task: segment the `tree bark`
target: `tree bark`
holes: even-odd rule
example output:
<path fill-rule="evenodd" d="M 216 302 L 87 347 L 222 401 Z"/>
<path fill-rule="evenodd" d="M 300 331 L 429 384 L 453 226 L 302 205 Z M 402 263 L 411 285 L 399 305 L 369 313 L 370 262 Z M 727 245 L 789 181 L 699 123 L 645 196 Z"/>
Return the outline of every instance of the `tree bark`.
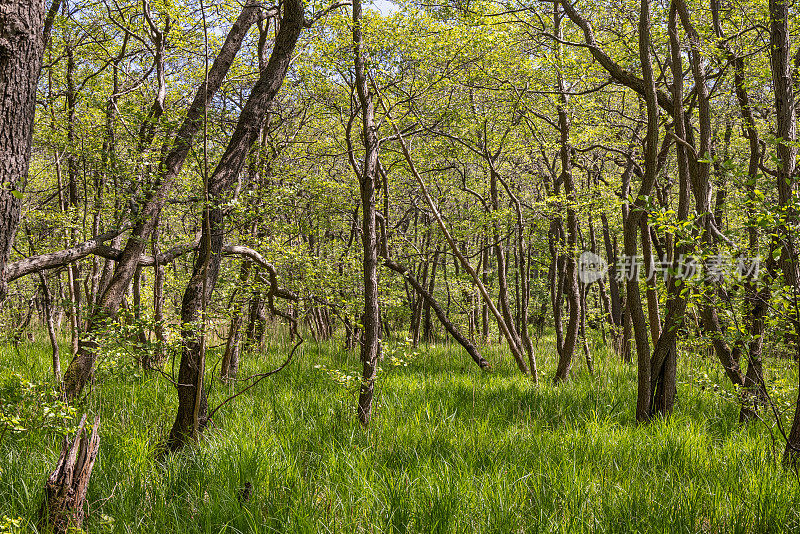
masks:
<path fill-rule="evenodd" d="M 36 99 L 36 86 L 41 71 L 45 40 L 43 36 L 46 9 L 44 0 L 0 0 L 0 153 L 4 155 L 0 159 L 0 291 L 0 303 L 7 297 L 7 281 L 6 268 L 20 219 L 22 194 L 28 177 Z"/>
<path fill-rule="evenodd" d="M 203 347 L 196 328 L 197 320 L 205 320 L 200 314 L 203 302 L 210 302 L 218 277 L 223 249 L 224 227 L 224 202 L 244 164 L 251 145 L 256 141 L 268 109 L 283 82 L 296 44 L 304 25 L 304 13 L 302 0 L 288 0 L 284 5 L 283 15 L 269 61 L 249 95 L 228 145 L 208 183 L 209 204 L 204 211 L 207 222 L 203 226 L 203 234 L 191 277 L 184 292 L 181 311 L 182 354 L 178 378 L 178 409 L 169 439 L 170 449 L 180 448 L 191 434 L 204 428 L 207 423 L 207 402 L 202 386 Z"/>
<path fill-rule="evenodd" d="M 359 175 L 362 213 L 363 275 L 364 292 L 363 337 L 361 348 L 362 378 L 358 402 L 358 417 L 363 427 L 367 427 L 370 421 L 379 353 L 379 339 L 380 333 L 378 291 L 378 257 L 376 227 L 376 180 L 378 169 L 378 142 L 377 131 L 374 119 L 374 103 L 368 85 L 363 47 L 362 26 L 363 22 L 361 0 L 354 0 L 352 8 L 354 64 L 356 90 L 360 106 L 362 126 L 362 140 L 365 151 L 361 169 Z"/>
<path fill-rule="evenodd" d="M 123 299 L 148 240 L 159 218 L 159 214 L 191 148 L 194 139 L 202 124 L 204 110 L 222 83 L 250 27 L 258 19 L 260 9 L 257 5 L 246 5 L 231 28 L 219 53 L 208 73 L 207 80 L 199 87 L 168 153 L 163 159 L 159 178 L 145 200 L 131 234 L 115 268 L 114 274 L 103 292 L 97 308 L 89 318 L 87 329 L 89 334 L 101 329 L 106 322 L 115 319 Z M 97 342 L 88 338 L 80 344 L 78 352 L 72 360 L 64 376 L 65 391 L 68 399 L 73 399 L 78 396 L 92 375 L 97 354 Z"/>
<path fill-rule="evenodd" d="M 790 8 L 788 0 L 769 0 L 770 28 L 770 61 L 773 85 L 777 127 L 776 133 L 778 166 L 776 175 L 779 205 L 786 210 L 778 230 L 781 236 L 782 252 L 779 263 L 784 276 L 784 284 L 792 289 L 792 310 L 788 319 L 794 330 L 788 337 L 788 342 L 794 346 L 795 355 L 800 363 L 800 317 L 796 316 L 800 289 L 798 269 L 798 249 L 795 241 L 796 237 L 792 228 L 799 218 L 792 204 L 796 200 L 795 173 L 795 163 L 797 147 L 795 99 L 792 75 L 791 48 L 788 17 Z M 800 456 L 800 383 L 795 411 L 783 458 L 784 464 L 796 467 Z"/>
<path fill-rule="evenodd" d="M 563 78 L 559 69 L 557 75 L 557 89 L 559 93 L 559 102 L 557 106 L 561 149 L 560 153 L 561 165 L 561 175 L 560 180 L 563 184 L 567 203 L 567 232 L 565 263 L 565 281 L 569 307 L 569 315 L 564 340 L 564 344 L 554 378 L 555 383 L 566 381 L 570 374 L 574 353 L 580 331 L 581 302 L 579 284 L 577 277 L 576 249 L 577 243 L 578 225 L 576 207 L 577 202 L 574 178 L 572 170 L 570 135 L 570 120 L 566 110 L 567 102 L 566 91 Z M 561 36 L 559 4 L 557 2 L 554 6 L 554 24 L 556 35 Z M 557 50 L 560 57 L 561 44 L 557 44 Z"/>
<path fill-rule="evenodd" d="M 676 393 L 677 355 L 677 334 L 683 323 L 689 294 L 682 280 L 673 277 L 666 281 L 667 291 L 666 313 L 663 329 L 655 340 L 651 364 L 651 405 L 649 411 L 651 415 L 658 413 L 664 415 L 672 410 Z M 673 77 L 673 101 L 683 103 L 683 68 L 680 42 L 677 26 L 677 6 L 672 1 L 670 8 L 668 31 L 670 42 L 671 66 Z M 691 182 L 689 162 L 686 149 L 681 143 L 676 143 L 676 154 L 679 177 L 679 202 L 677 214 L 678 221 L 686 221 L 689 215 Z M 676 105 L 674 114 L 676 135 L 682 139 L 686 139 L 686 128 L 683 105 Z M 678 244 L 675 248 L 672 261 L 680 258 L 690 250 L 686 244 Z"/>
<path fill-rule="evenodd" d="M 630 258 L 637 257 L 637 236 L 639 223 L 644 214 L 645 196 L 649 194 L 655 181 L 658 153 L 659 110 L 650 53 L 650 0 L 640 0 L 639 33 L 639 53 L 643 74 L 647 124 L 645 150 L 645 170 L 639 194 L 630 209 L 624 228 L 625 253 Z M 626 282 L 626 296 L 628 311 L 631 317 L 637 352 L 637 396 L 636 417 L 637 421 L 645 421 L 649 418 L 650 398 L 650 371 L 651 363 L 646 321 L 642 308 L 638 276 L 628 276 Z"/>
<path fill-rule="evenodd" d="M 86 414 L 83 414 L 77 432 L 71 443 L 65 437 L 62 447 L 61 456 L 55 469 L 48 478 L 45 488 L 45 498 L 40 509 L 39 518 L 39 526 L 45 530 L 49 527 L 54 533 L 63 534 L 80 530 L 85 514 L 88 485 L 99 449 L 100 438 L 98 433 L 100 417 L 96 417 L 90 435 L 83 435 L 86 424 Z"/>
<path fill-rule="evenodd" d="M 760 290 L 755 281 L 747 281 L 745 287 L 748 310 L 746 321 L 750 340 L 748 344 L 748 367 L 744 380 L 745 388 L 740 416 L 740 422 L 748 421 L 756 416 L 758 408 L 767 399 L 763 381 L 762 364 L 762 354 L 764 322 L 768 300 L 771 292 L 769 283 L 762 283 Z M 757 180 L 760 173 L 759 165 L 762 151 L 746 84 L 744 58 L 736 53 L 729 45 L 722 28 L 720 17 L 720 0 L 712 0 L 710 4 L 714 29 L 720 48 L 733 66 L 735 93 L 742 117 L 744 137 L 748 140 L 749 152 L 747 178 L 745 185 L 748 199 L 755 205 L 757 198 L 755 193 Z M 747 207 L 748 225 L 748 250 L 751 257 L 757 257 L 759 250 L 758 228 L 755 209 Z"/>

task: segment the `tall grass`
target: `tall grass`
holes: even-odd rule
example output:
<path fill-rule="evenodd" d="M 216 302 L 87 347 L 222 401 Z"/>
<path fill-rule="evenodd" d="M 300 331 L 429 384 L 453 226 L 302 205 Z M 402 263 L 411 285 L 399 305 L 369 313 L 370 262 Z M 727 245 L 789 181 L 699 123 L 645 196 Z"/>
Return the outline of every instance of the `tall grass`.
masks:
<path fill-rule="evenodd" d="M 447 344 L 416 349 L 390 345 L 395 360 L 385 359 L 378 385 L 372 427 L 363 432 L 355 418 L 353 386 L 359 365 L 357 355 L 343 350 L 339 342 L 307 345 L 287 369 L 222 408 L 200 442 L 175 454 L 164 454 L 163 445 L 177 405 L 173 386 L 158 374 L 141 371 L 121 360 L 102 365 L 96 384 L 79 409 L 101 414 L 101 452 L 90 484 L 87 532 L 189 532 L 193 533 L 286 532 L 777 532 L 800 530 L 798 477 L 776 465 L 770 422 L 738 426 L 738 412 L 715 362 L 683 355 L 676 412 L 669 418 L 638 426 L 634 420 L 635 370 L 601 347 L 594 349 L 598 374 L 589 377 L 580 362 L 571 381 L 556 387 L 549 382 L 556 362 L 546 338 L 538 351 L 544 378 L 537 386 L 518 374 L 502 346 L 483 349 L 495 366 L 493 373 L 481 373 L 459 347 Z M 22 518 L 23 531 L 32 533 L 46 475 L 57 462 L 60 437 L 52 432 L 33 429 L 5 437 L 0 445 L 0 517 Z M 0 381 L 14 372 L 39 382 L 49 376 L 48 347 L 32 343 L 16 350 L 0 348 Z M 276 343 L 261 353 L 243 356 L 241 376 L 276 365 L 287 349 Z M 210 396 L 212 406 L 230 393 L 229 387 L 216 381 Z M 239 498 L 246 483 L 253 485 L 249 500 Z M 780 368 L 780 376 L 792 383 L 791 372 Z"/>

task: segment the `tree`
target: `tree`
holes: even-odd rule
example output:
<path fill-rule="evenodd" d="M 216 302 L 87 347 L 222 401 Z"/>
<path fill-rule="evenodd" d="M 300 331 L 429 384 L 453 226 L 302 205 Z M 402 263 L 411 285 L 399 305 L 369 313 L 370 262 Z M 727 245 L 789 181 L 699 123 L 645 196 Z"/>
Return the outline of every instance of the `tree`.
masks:
<path fill-rule="evenodd" d="M 0 242 L 0 302 L 7 296 L 7 264 L 20 219 L 21 199 L 24 191 L 30 162 L 36 99 L 36 88 L 42 65 L 42 58 L 46 42 L 45 27 L 46 6 L 44 0 L 10 1 L 0 3 L 0 153 L 4 154 L 0 161 Z M 57 12 L 58 1 L 54 5 Z"/>
<path fill-rule="evenodd" d="M 225 232 L 224 224 L 225 212 L 223 205 L 226 196 L 235 183 L 250 148 L 259 134 L 268 109 L 283 82 L 296 44 L 305 23 L 302 0 L 288 0 L 285 5 L 269 61 L 261 73 L 246 102 L 227 147 L 207 185 L 208 206 L 204 208 L 202 234 L 192 274 L 184 292 L 181 310 L 181 332 L 183 343 L 181 362 L 178 377 L 178 412 L 170 434 L 169 443 L 172 448 L 177 448 L 186 442 L 189 436 L 196 436 L 207 424 L 207 403 L 203 389 L 204 355 L 203 327 L 198 328 L 206 319 L 201 313 L 211 298 L 218 278 Z"/>
<path fill-rule="evenodd" d="M 362 140 L 364 148 L 364 157 L 360 170 L 356 164 L 354 168 L 359 176 L 362 218 L 363 270 L 364 296 L 364 313 L 361 321 L 364 335 L 361 346 L 362 376 L 358 404 L 358 416 L 362 426 L 367 427 L 370 421 L 380 347 L 380 322 L 378 296 L 378 260 L 375 195 L 379 145 L 375 123 L 373 98 L 368 84 L 363 47 L 363 20 L 361 0 L 353 0 L 352 8 L 353 28 L 353 44 L 355 83 L 362 123 Z"/>

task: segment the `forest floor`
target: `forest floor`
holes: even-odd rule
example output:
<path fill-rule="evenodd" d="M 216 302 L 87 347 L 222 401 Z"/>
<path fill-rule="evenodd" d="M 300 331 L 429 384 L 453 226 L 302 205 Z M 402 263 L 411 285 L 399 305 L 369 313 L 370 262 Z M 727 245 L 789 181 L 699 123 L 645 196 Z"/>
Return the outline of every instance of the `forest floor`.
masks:
<path fill-rule="evenodd" d="M 597 374 L 591 377 L 580 360 L 571 381 L 556 387 L 550 383 L 555 364 L 552 339 L 544 338 L 538 351 L 542 376 L 538 386 L 516 372 L 501 346 L 483 349 L 496 368 L 490 373 L 481 372 L 458 346 L 444 344 L 412 348 L 389 341 L 378 384 L 373 424 L 366 433 L 359 428 L 354 411 L 359 355 L 341 350 L 339 341 L 318 345 L 309 340 L 287 370 L 266 380 L 221 409 L 199 443 L 176 454 L 164 454 L 163 447 L 177 404 L 174 388 L 161 374 L 139 370 L 123 350 L 101 362 L 94 387 L 77 410 L 101 414 L 100 455 L 89 486 L 87 532 L 231 533 L 258 532 L 776 532 L 800 530 L 800 488 L 797 475 L 778 465 L 783 442 L 773 418 L 766 412 L 763 421 L 740 427 L 735 396 L 714 359 L 682 354 L 676 411 L 669 419 L 638 426 L 634 421 L 635 369 L 598 344 L 594 351 Z M 59 404 L 42 401 L 51 389 L 49 347 L 43 342 L 0 347 L 0 399 L 6 416 L 17 414 L 17 432 L 0 430 L 0 532 L 32 532 L 46 477 L 56 464 L 60 448 Z M 772 362 L 768 365 L 777 404 L 788 420 L 797 377 L 793 362 Z M 241 376 L 278 365 L 288 349 L 276 343 L 259 355 L 244 355 Z M 209 397 L 212 407 L 231 393 L 229 387 L 215 380 Z M 242 497 L 249 482 L 250 498 Z"/>

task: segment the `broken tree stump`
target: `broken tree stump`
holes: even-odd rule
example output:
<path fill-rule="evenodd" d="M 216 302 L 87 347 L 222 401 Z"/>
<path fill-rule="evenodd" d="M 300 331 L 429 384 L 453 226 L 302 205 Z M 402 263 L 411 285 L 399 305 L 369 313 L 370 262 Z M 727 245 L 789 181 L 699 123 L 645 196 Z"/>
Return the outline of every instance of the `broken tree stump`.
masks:
<path fill-rule="evenodd" d="M 83 414 L 76 434 L 71 443 L 65 435 L 59 462 L 48 478 L 45 488 L 45 498 L 40 510 L 40 527 L 51 528 L 54 533 L 65 533 L 70 529 L 80 528 L 85 515 L 85 503 L 89 481 L 99 448 L 99 437 L 98 432 L 100 417 L 96 417 L 90 435 L 84 435 L 87 415 Z"/>

